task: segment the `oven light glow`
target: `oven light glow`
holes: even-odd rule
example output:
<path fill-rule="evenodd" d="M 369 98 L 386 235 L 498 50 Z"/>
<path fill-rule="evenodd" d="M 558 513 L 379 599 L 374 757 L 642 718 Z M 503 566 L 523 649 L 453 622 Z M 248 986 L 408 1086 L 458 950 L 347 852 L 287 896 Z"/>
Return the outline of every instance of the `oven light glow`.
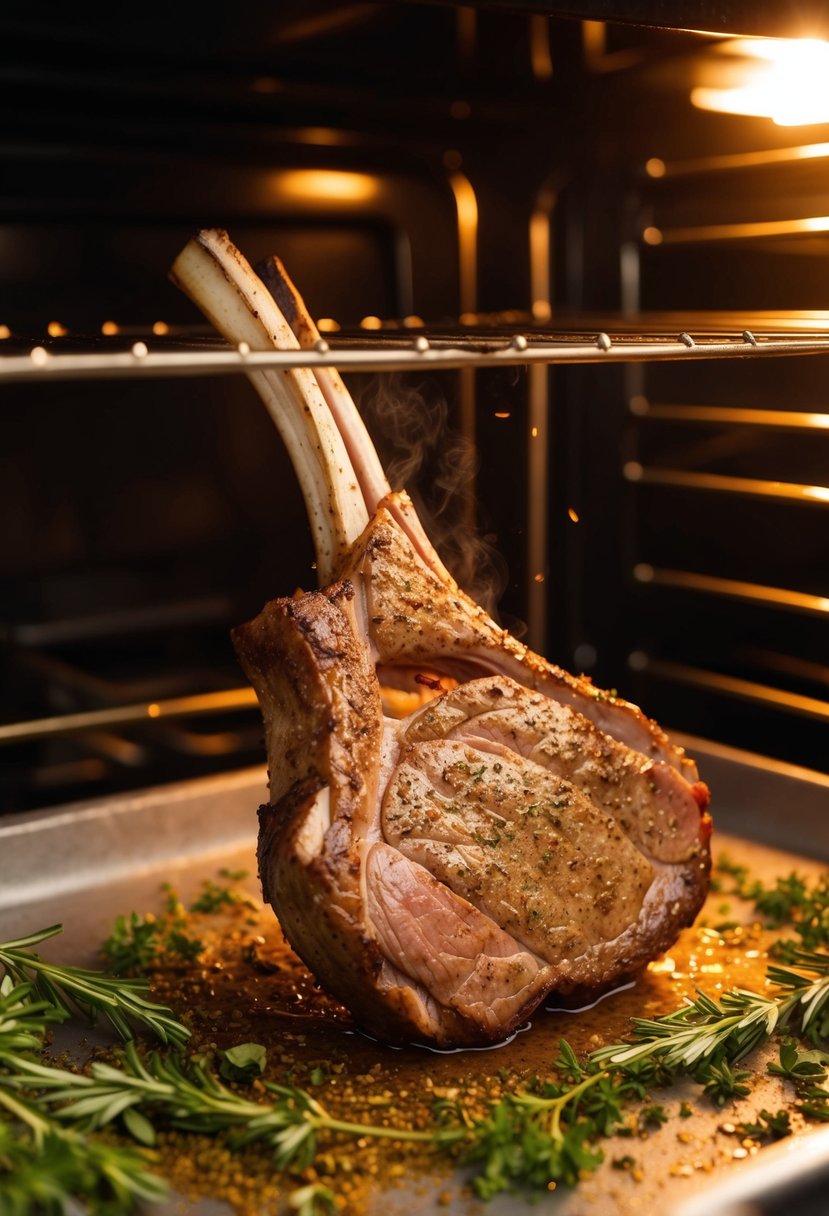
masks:
<path fill-rule="evenodd" d="M 116 335 L 119 331 L 117 323 L 113 321 L 105 321 L 100 328 L 103 335 L 108 336 Z"/>
<path fill-rule="evenodd" d="M 697 86 L 691 92 L 691 101 L 696 107 L 718 112 L 771 118 L 778 125 L 785 126 L 829 122 L 829 43 L 815 39 L 731 39 L 720 44 L 719 50 L 722 55 L 741 59 L 736 79 L 729 71 L 730 84 L 726 87 Z"/>
<path fill-rule="evenodd" d="M 376 197 L 379 183 L 375 177 L 362 173 L 328 170 L 288 170 L 275 175 L 274 186 L 277 193 L 287 199 L 307 202 L 311 200 L 364 203 Z"/>
<path fill-rule="evenodd" d="M 68 331 L 59 321 L 50 321 L 47 327 L 47 331 L 50 337 L 61 337 L 67 335 Z"/>
<path fill-rule="evenodd" d="M 10 338 L 12 333 L 11 329 L 7 325 L 3 324 L 4 325 L 0 325 L 0 340 L 5 340 Z"/>

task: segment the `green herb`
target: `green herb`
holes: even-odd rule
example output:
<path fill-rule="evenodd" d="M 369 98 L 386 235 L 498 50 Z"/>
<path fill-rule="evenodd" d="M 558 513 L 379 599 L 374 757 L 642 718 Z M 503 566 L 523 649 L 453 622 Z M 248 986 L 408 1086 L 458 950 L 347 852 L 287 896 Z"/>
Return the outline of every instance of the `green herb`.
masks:
<path fill-rule="evenodd" d="M 38 998 L 68 1016 L 78 1011 L 93 1024 L 99 1016 L 105 1018 L 123 1040 L 132 1039 L 134 1025 L 149 1029 L 161 1042 L 182 1045 L 190 1033 L 175 1017 L 169 1009 L 147 999 L 148 984 L 141 980 L 117 978 L 94 970 L 48 963 L 31 951 L 32 947 L 62 932 L 62 926 L 56 925 L 22 938 L 0 944 L 0 964 L 4 967 L 7 977 L 15 984 L 29 984 Z"/>
<path fill-rule="evenodd" d="M 143 918 L 133 911 L 129 917 L 117 916 L 111 934 L 102 945 L 101 952 L 113 974 L 119 975 L 145 973 L 157 960 L 162 952 L 160 925 L 152 918 Z"/>
<path fill-rule="evenodd" d="M 797 1085 L 818 1083 L 826 1080 L 829 1055 L 825 1051 L 801 1049 L 794 1040 L 786 1039 L 781 1044 L 779 1051 L 779 1064 L 768 1064 L 769 1073 L 787 1078 Z"/>
<path fill-rule="evenodd" d="M 221 886 L 209 879 L 202 882 L 202 893 L 190 906 L 190 912 L 212 914 L 226 907 L 231 907 L 246 901 L 246 896 L 225 886 Z"/>
<path fill-rule="evenodd" d="M 34 1212 L 51 1214 L 68 1213 L 74 1198 L 83 1198 L 90 1213 L 111 1214 L 129 1212 L 138 1202 L 157 1203 L 167 1196 L 167 1185 L 148 1168 L 149 1159 L 141 1152 L 100 1143 L 54 1126 L 41 1118 L 33 1108 L 19 1101 L 7 1102 L 8 1095 L 0 1093 L 0 1104 L 24 1130 L 18 1132 L 12 1122 L 0 1122 L 0 1211 L 5 1216 L 30 1216 Z"/>
<path fill-rule="evenodd" d="M 0 1075 L 0 1087 L 39 1091 L 41 1104 L 51 1107 L 54 1118 L 88 1134 L 119 1121 L 129 1131 L 124 1114 L 139 1107 L 147 1117 L 153 1111 L 172 1127 L 205 1134 L 231 1132 L 234 1147 L 261 1141 L 270 1148 L 276 1167 L 306 1169 L 313 1161 L 320 1132 L 439 1144 L 452 1143 L 465 1135 L 465 1129 L 444 1129 L 434 1132 L 403 1129 L 340 1120 L 331 1116 L 306 1090 L 263 1082 L 271 1100 L 267 1103 L 253 1101 L 224 1086 L 203 1057 L 185 1058 L 177 1054 L 153 1052 L 143 1058 L 132 1041 L 119 1054 L 119 1067 L 97 1061 L 92 1063 L 86 1076 L 19 1057 L 7 1056 L 3 1062 L 10 1071 Z"/>
<path fill-rule="evenodd" d="M 288 1204 L 291 1209 L 297 1212 L 299 1216 L 326 1216 L 337 1211 L 336 1197 L 330 1189 L 319 1183 L 313 1183 L 292 1192 L 288 1197 Z"/>
<path fill-rule="evenodd" d="M 218 871 L 219 876 L 233 882 L 240 882 L 245 880 L 249 876 L 249 872 L 245 869 L 232 870 L 228 868 L 220 868 Z"/>
<path fill-rule="evenodd" d="M 710 1063 L 705 1071 L 703 1091 L 714 1102 L 721 1107 L 728 1100 L 747 1096 L 750 1092 L 750 1087 L 744 1083 L 752 1076 L 751 1071 L 739 1070 L 734 1070 L 727 1060 Z"/>
<path fill-rule="evenodd" d="M 632 1044 L 607 1046 L 592 1054 L 592 1060 L 607 1065 L 621 1065 L 657 1055 L 669 1066 L 690 1069 L 714 1058 L 737 1062 L 778 1030 L 791 1025 L 799 1025 L 801 1031 L 825 1038 L 829 1029 L 829 954 L 799 951 L 796 958 L 800 971 L 771 965 L 767 978 L 785 992 L 776 997 L 736 988 L 724 993 L 719 1003 L 701 992 L 684 1008 L 658 1019 L 632 1019 L 636 1041 Z"/>
<path fill-rule="evenodd" d="M 267 1059 L 267 1052 L 265 1047 L 254 1043 L 245 1043 L 230 1048 L 220 1053 L 220 1064 L 219 1069 L 221 1076 L 228 1080 L 237 1081 L 250 1081 L 263 1074 L 265 1070 Z"/>
<path fill-rule="evenodd" d="M 657 1127 L 668 1122 L 669 1117 L 663 1105 L 651 1104 L 643 1107 L 639 1112 L 638 1118 L 640 1125 L 645 1126 Z"/>
<path fill-rule="evenodd" d="M 751 879 L 746 867 L 735 863 L 726 856 L 721 856 L 717 863 L 717 872 L 734 880 L 730 892 L 752 903 L 769 928 L 777 929 L 790 924 L 799 939 L 799 943 L 781 942 L 773 947 L 774 953 L 788 961 L 791 950 L 805 949 L 810 950 L 829 947 L 829 873 L 823 875 L 810 885 L 804 877 L 793 872 L 769 885 Z M 724 890 L 723 883 L 717 878 L 717 889 Z"/>
<path fill-rule="evenodd" d="M 621 1157 L 612 1159 L 611 1164 L 613 1169 L 626 1171 L 633 1169 L 636 1165 L 636 1161 L 634 1157 L 628 1154 Z"/>
<path fill-rule="evenodd" d="M 166 1010 L 142 998 L 147 986 L 76 968 L 56 968 L 30 951 L 56 929 L 0 945 L 0 961 L 6 969 L 0 992 L 0 1213 L 21 1216 L 36 1207 L 62 1213 L 68 1194 L 83 1196 L 93 1212 L 128 1211 L 140 1198 L 158 1198 L 163 1186 L 149 1171 L 146 1153 L 115 1150 L 88 1137 L 100 1129 L 116 1127 L 144 1147 L 154 1145 L 157 1126 L 224 1136 L 231 1147 L 260 1143 L 271 1152 L 276 1167 L 302 1171 L 314 1162 L 321 1140 L 374 1138 L 426 1144 L 475 1168 L 472 1186 L 484 1200 L 511 1187 L 547 1189 L 551 1182 L 572 1186 L 603 1160 L 601 1138 L 665 1123 L 665 1108 L 649 1101 L 650 1092 L 686 1073 L 719 1105 L 748 1093 L 749 1073 L 736 1067 L 754 1048 L 781 1033 L 780 1058 L 769 1070 L 796 1086 L 798 1108 L 806 1118 L 829 1122 L 829 1090 L 824 1087 L 829 1056 L 822 1048 L 829 1034 L 829 954 L 804 945 L 822 917 L 821 885 L 810 891 L 795 881 L 780 882 L 764 905 L 768 916 L 786 911 L 800 936 L 768 970 L 769 992 L 758 993 L 736 988 L 715 999 L 701 992 L 681 1009 L 660 1018 L 633 1020 L 633 1042 L 610 1045 L 581 1060 L 566 1041 L 560 1042 L 553 1080 L 534 1080 L 524 1092 L 508 1094 L 474 1120 L 458 1101 L 437 1103 L 432 1128 L 414 1130 L 336 1119 L 306 1090 L 262 1080 L 265 1099 L 253 1101 L 222 1082 L 209 1057 L 183 1055 L 180 1050 L 142 1054 L 130 1039 L 132 1023 L 141 1023 L 179 1049 L 188 1032 Z M 103 1013 L 128 1040 L 115 1065 L 95 1060 L 83 1076 L 33 1058 L 49 1026 L 77 1009 L 88 1016 Z M 263 1074 L 265 1048 L 243 1043 L 218 1055 L 219 1074 L 230 1082 Z M 315 1184 L 293 1191 L 287 1203 L 302 1216 L 320 1216 L 333 1210 L 335 1199 L 329 1188 Z M 740 1131 L 760 1141 L 784 1137 L 790 1130 L 788 1113 L 763 1111 Z M 123 920 L 123 949 L 151 950 L 151 935 L 138 917 Z M 241 899 L 216 883 L 205 883 L 202 910 L 217 910 Z M 173 927 L 181 928 L 181 905 L 170 891 L 167 908 Z M 729 873 L 744 891 L 757 891 L 740 866 Z M 309 1085 L 319 1087 L 328 1077 L 319 1061 L 309 1072 Z M 612 1162 L 618 1169 L 632 1169 L 635 1159 L 626 1155 Z M 634 1120 L 624 1114 L 630 1103 L 640 1104 Z M 693 1112 L 684 1102 L 678 1110 L 683 1119 Z"/>
<path fill-rule="evenodd" d="M 10 976 L 6 974 L 0 982 L 0 1057 L 7 1052 L 32 1051 L 40 1048 L 49 1024 L 64 1021 L 67 1015 L 64 1009 L 58 1009 L 48 1001 L 35 999 L 36 994 L 32 983 L 14 984 Z"/>
<path fill-rule="evenodd" d="M 801 1090 L 798 1096 L 799 1100 L 798 1109 L 805 1117 L 820 1122 L 829 1122 L 829 1090 L 818 1086 L 808 1086 Z"/>
<path fill-rule="evenodd" d="M 759 1112 L 757 1122 L 741 1122 L 736 1129 L 741 1138 L 748 1137 L 760 1141 L 772 1141 L 784 1138 L 792 1133 L 789 1111 L 780 1109 L 775 1114 L 764 1109 Z"/>

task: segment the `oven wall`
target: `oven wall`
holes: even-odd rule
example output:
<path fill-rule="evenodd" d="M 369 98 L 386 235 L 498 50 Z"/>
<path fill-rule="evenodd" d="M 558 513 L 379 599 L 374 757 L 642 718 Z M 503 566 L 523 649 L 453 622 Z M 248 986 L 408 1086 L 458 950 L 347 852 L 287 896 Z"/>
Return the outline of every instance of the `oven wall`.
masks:
<path fill-rule="evenodd" d="M 692 112 L 687 93 L 704 40 L 688 35 L 446 5 L 263 5 L 197 25 L 172 10 L 163 29 L 117 10 L 102 24 L 68 11 L 46 24 L 36 17 L 1 16 L 3 97 L 15 118 L 5 137 L 6 188 L 0 201 L 0 320 L 18 341 L 40 342 L 53 321 L 69 330 L 57 343 L 99 339 L 104 321 L 118 324 L 117 340 L 190 341 L 205 334 L 199 316 L 165 279 L 169 263 L 195 227 L 223 225 L 252 259 L 279 250 L 314 312 L 365 338 L 362 319 L 420 317 L 441 327 L 495 314 L 505 327 L 567 325 L 567 309 L 593 310 L 598 331 L 623 309 L 819 308 L 823 248 L 767 248 L 761 241 L 653 247 L 642 238 L 646 227 L 715 222 L 725 204 L 738 219 L 771 191 L 785 211 L 790 172 L 647 176 L 648 158 L 677 161 L 786 145 L 786 132 Z M 821 508 L 631 480 L 634 467 L 823 482 L 815 439 L 732 422 L 708 426 L 645 415 L 642 403 L 820 409 L 822 363 L 777 365 L 592 368 L 445 374 L 390 387 L 420 391 L 424 415 L 442 417 L 476 449 L 476 526 L 487 547 L 457 568 L 473 592 L 499 594 L 501 618 L 556 660 L 636 699 L 668 725 L 822 769 L 821 718 L 796 709 L 796 695 L 825 700 L 825 615 L 710 591 L 710 578 L 826 595 L 827 561 Z M 5 721 L 239 683 L 227 630 L 271 597 L 314 582 L 313 557 L 295 478 L 257 398 L 242 380 L 191 380 L 4 387 L 1 578 L 4 585 Z M 254 762 L 262 755 L 259 722 L 253 712 L 172 729 L 131 728 L 16 748 L 3 776 L 2 806 L 37 805 Z M 463 485 L 445 508 L 446 439 L 429 435 L 412 489 L 439 511 L 448 545 L 470 529 Z M 821 167 L 798 177 L 796 195 L 819 204 Z M 771 703 L 726 690 L 727 678 L 772 688 Z M 697 575 L 696 587 L 664 582 L 665 570 Z M 380 447 L 401 454 L 393 427 Z"/>

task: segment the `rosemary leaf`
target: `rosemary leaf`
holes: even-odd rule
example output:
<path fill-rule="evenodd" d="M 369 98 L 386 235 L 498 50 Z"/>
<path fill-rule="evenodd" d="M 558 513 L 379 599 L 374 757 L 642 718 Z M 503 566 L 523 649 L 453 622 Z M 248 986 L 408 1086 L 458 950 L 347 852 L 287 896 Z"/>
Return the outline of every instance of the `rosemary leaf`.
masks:
<path fill-rule="evenodd" d="M 90 969 L 54 964 L 41 959 L 31 948 L 62 932 L 62 926 L 54 925 L 35 933 L 9 942 L 0 943 L 0 964 L 5 970 L 6 978 L 16 985 L 28 984 L 41 1000 L 66 1016 L 78 1012 L 94 1023 L 99 1016 L 108 1021 L 123 1040 L 133 1038 L 133 1027 L 141 1027 L 152 1032 L 162 1043 L 182 1046 L 190 1033 L 169 1009 L 148 999 L 149 985 L 143 980 L 118 978 Z"/>

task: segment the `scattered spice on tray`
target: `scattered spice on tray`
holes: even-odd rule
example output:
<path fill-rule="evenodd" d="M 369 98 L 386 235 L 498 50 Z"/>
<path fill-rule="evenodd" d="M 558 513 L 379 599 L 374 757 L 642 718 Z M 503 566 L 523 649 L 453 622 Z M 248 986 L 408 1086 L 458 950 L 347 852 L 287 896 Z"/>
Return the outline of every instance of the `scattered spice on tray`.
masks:
<path fill-rule="evenodd" d="M 207 879 L 189 908 L 167 887 L 156 914 L 119 917 L 104 950 L 112 966 L 134 978 L 115 979 L 34 961 L 29 948 L 44 937 L 0 945 L 5 974 L 0 998 L 0 1211 L 28 1211 L 11 1205 L 35 1153 L 96 1154 L 96 1190 L 80 1185 L 78 1171 L 64 1170 L 67 1193 L 83 1193 L 94 1212 L 120 1184 L 119 1211 L 157 1186 L 156 1170 L 187 1198 L 223 1198 L 239 1213 L 295 1210 L 309 1216 L 335 1210 L 361 1212 L 377 1188 L 409 1187 L 450 1201 L 459 1186 L 453 1167 L 465 1161 L 481 1199 L 513 1186 L 547 1189 L 584 1182 L 602 1159 L 625 1186 L 644 1186 L 648 1173 L 624 1141 L 666 1135 L 671 1121 L 694 1158 L 675 1161 L 668 1171 L 681 1178 L 714 1166 L 696 1151 L 696 1110 L 683 1095 L 692 1084 L 714 1108 L 732 1109 L 754 1079 L 744 1063 L 747 1052 L 781 1027 L 779 1060 L 771 1069 L 794 1104 L 719 1123 L 728 1156 L 749 1155 L 804 1120 L 829 1120 L 826 1043 L 829 1021 L 829 879 L 759 888 L 726 861 L 719 878 L 749 923 L 719 921 L 687 931 L 670 955 L 654 963 L 637 982 L 586 1011 L 551 1010 L 537 1016 L 534 1030 L 493 1051 L 445 1053 L 387 1049 L 355 1032 L 346 1011 L 325 995 L 279 936 L 270 913 L 238 886 L 240 874 Z M 105 1009 L 117 1031 L 130 1033 L 122 1000 L 135 1012 L 147 998 L 135 973 L 151 977 L 153 998 L 142 1014 L 150 1031 L 188 1044 L 185 1050 L 98 1052 L 84 1075 L 32 1056 L 62 1008 Z M 154 1152 L 152 1163 L 111 1135 L 115 1127 Z M 776 936 L 756 919 L 755 907 L 778 928 Z M 710 910 L 721 917 L 724 891 L 718 892 Z M 796 937 L 780 942 L 782 924 L 790 926 Z M 664 1088 L 685 1075 L 684 1090 Z"/>

